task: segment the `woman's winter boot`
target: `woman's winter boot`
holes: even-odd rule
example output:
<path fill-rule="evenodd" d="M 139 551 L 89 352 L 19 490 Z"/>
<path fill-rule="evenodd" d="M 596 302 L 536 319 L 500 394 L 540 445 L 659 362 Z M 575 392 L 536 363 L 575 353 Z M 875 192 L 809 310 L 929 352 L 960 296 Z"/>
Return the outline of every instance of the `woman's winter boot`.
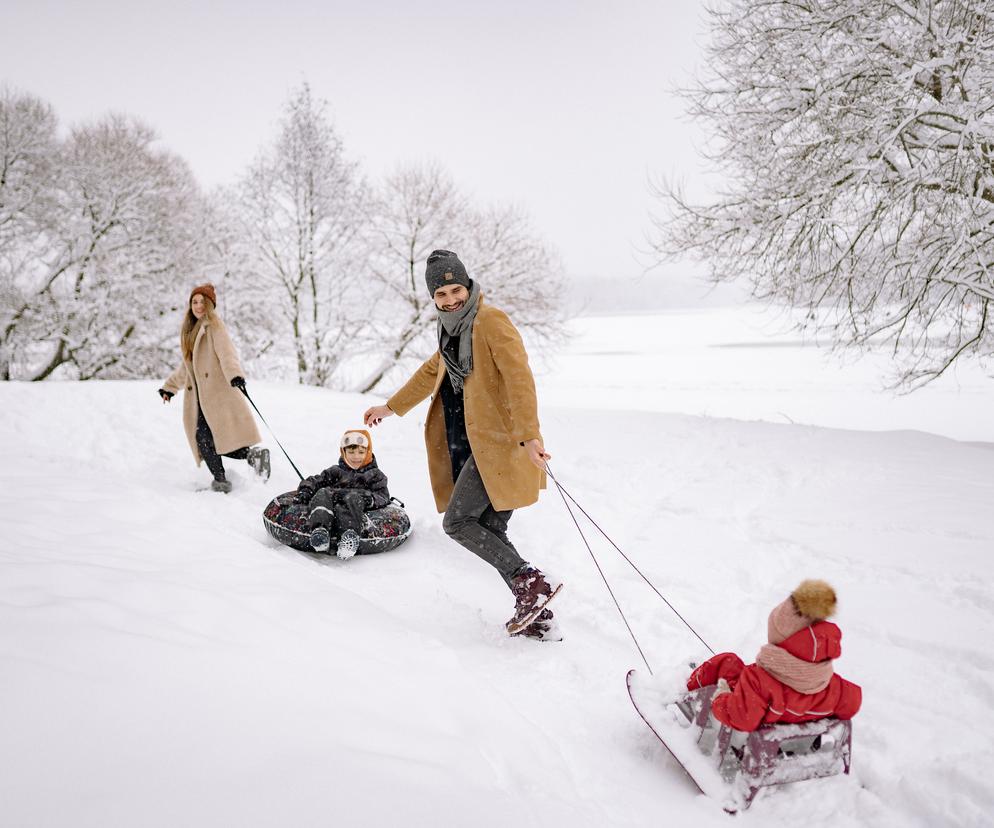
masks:
<path fill-rule="evenodd" d="M 224 478 L 216 479 L 211 483 L 211 489 L 216 492 L 226 493 L 230 493 L 232 489 L 232 484 Z"/>
<path fill-rule="evenodd" d="M 267 448 L 263 448 L 249 447 L 246 459 L 250 466 L 263 481 L 267 481 L 271 475 L 270 453 Z"/>

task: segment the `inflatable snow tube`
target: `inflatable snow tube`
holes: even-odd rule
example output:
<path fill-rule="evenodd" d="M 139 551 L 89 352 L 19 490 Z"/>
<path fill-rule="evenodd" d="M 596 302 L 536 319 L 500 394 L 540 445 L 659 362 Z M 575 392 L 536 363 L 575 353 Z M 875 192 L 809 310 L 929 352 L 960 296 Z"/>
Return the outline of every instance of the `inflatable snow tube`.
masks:
<path fill-rule="evenodd" d="M 372 554 L 392 550 L 404 543 L 412 532 L 410 520 L 401 502 L 393 498 L 388 506 L 365 513 L 366 521 L 361 532 L 357 554 Z M 263 522 L 268 533 L 280 543 L 301 551 L 314 552 L 309 543 L 310 532 L 307 527 L 309 510 L 306 505 L 294 503 L 295 490 L 277 496 L 268 504 L 263 513 Z M 330 553 L 334 555 L 334 541 Z"/>

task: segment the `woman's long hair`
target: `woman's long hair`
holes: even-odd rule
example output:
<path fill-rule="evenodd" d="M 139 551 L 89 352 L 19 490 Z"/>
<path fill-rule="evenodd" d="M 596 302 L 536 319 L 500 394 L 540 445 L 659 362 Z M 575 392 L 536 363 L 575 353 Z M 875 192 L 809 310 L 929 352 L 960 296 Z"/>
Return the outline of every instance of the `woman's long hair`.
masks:
<path fill-rule="evenodd" d="M 199 294 L 204 299 L 206 311 L 203 317 L 199 321 L 194 315 L 191 307 L 192 297 L 188 303 L 181 327 L 180 338 L 181 352 L 184 360 L 192 360 L 193 347 L 203 321 L 214 321 L 216 317 L 214 303 L 206 296 Z"/>

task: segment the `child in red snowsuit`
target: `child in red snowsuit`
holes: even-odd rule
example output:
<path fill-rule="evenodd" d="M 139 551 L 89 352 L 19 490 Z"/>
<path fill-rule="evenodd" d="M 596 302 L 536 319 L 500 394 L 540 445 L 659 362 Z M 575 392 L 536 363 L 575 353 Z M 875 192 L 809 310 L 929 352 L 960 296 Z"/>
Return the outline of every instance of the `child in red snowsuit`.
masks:
<path fill-rule="evenodd" d="M 763 725 L 779 722 L 798 723 L 832 716 L 841 719 L 851 719 L 861 706 L 861 688 L 834 673 L 832 661 L 841 655 L 841 629 L 826 619 L 836 611 L 835 591 L 825 581 L 806 580 L 783 602 L 771 612 L 768 622 L 768 644 L 761 647 L 754 664 L 747 665 L 734 653 L 719 653 L 695 669 L 687 683 L 688 691 L 718 683 L 711 708 L 717 720 L 737 730 L 752 731 Z"/>

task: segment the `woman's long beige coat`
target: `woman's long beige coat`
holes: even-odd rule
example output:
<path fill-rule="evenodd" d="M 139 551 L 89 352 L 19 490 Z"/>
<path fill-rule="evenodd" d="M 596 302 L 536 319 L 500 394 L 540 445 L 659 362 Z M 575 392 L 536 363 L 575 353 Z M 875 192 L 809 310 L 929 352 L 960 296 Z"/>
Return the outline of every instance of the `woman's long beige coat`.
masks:
<path fill-rule="evenodd" d="M 472 333 L 473 369 L 464 384 L 465 423 L 470 446 L 488 495 L 495 510 L 500 511 L 522 508 L 537 501 L 540 489 L 545 488 L 546 474 L 532 463 L 522 442 L 540 437 L 535 386 L 524 345 L 517 330 L 504 312 L 484 304 L 481 298 Z M 431 482 L 438 512 L 445 512 L 454 487 L 441 397 L 439 389 L 447 374 L 444 362 L 437 350 L 386 403 L 394 412 L 402 416 L 430 394 L 432 398 L 425 425 L 425 438 Z"/>
<path fill-rule="evenodd" d="M 211 321 L 203 320 L 193 347 L 192 361 L 184 359 L 161 387 L 173 394 L 184 388 L 183 413 L 184 426 L 192 452 L 198 465 L 203 461 L 196 442 L 198 400 L 213 435 L 216 451 L 222 454 L 259 443 L 261 439 L 257 426 L 244 396 L 238 389 L 231 387 L 230 380 L 237 376 L 244 376 L 236 351 L 224 325 L 218 317 Z"/>

